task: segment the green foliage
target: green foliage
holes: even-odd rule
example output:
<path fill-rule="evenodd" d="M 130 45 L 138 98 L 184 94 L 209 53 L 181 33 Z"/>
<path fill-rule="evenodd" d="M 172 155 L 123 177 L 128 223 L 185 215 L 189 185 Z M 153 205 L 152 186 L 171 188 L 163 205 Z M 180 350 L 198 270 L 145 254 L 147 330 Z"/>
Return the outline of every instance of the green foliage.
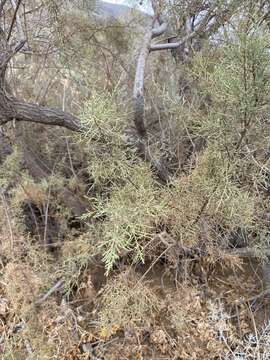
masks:
<path fill-rule="evenodd" d="M 10 155 L 8 155 L 4 162 L 1 166 L 0 171 L 0 188 L 5 189 L 6 189 L 10 186 L 15 185 L 18 178 L 20 178 L 21 173 L 20 168 L 22 159 L 22 155 L 20 151 L 15 147 L 14 146 L 13 151 Z"/>
<path fill-rule="evenodd" d="M 270 37 L 263 27 L 247 23 L 243 20 L 245 32 L 241 31 L 232 32 L 225 38 L 224 45 L 215 51 L 202 52 L 195 57 L 191 70 L 198 83 L 197 90 L 201 98 L 201 104 L 192 108 L 190 116 L 186 117 L 188 130 L 193 139 L 197 137 L 205 140 L 203 154 L 196 158 L 196 163 L 189 178 L 189 184 L 181 195 L 181 202 L 186 204 L 187 213 L 190 206 L 192 212 L 197 213 L 200 221 L 190 222 L 191 226 L 189 231 L 193 233 L 193 240 L 197 238 L 201 220 L 207 223 L 207 229 L 221 228 L 224 238 L 238 226 L 256 234 L 252 242 L 258 246 L 262 245 L 264 236 L 260 237 L 266 230 L 264 221 L 257 217 L 255 222 L 255 214 L 265 212 L 269 205 L 265 202 L 263 192 L 258 192 L 258 188 L 264 192 L 269 187 L 269 160 L 268 151 L 270 138 L 268 117 L 269 109 L 269 79 L 270 63 L 268 46 Z M 188 202 L 183 199 L 190 196 L 193 200 L 193 205 L 188 206 Z M 211 235 L 213 239 L 219 234 L 215 232 Z M 203 208 L 203 217 L 198 210 Z"/>
<path fill-rule="evenodd" d="M 91 232 L 97 232 L 98 227 L 100 231 L 100 243 L 107 272 L 108 273 L 121 255 L 131 252 L 135 259 L 143 259 L 143 248 L 145 241 L 151 239 L 151 235 L 155 232 L 156 225 L 159 220 L 159 215 L 164 209 L 164 205 L 160 196 L 160 192 L 148 166 L 137 159 L 131 149 L 126 146 L 123 139 L 123 131 L 125 124 L 125 116 L 121 115 L 115 104 L 114 96 L 106 94 L 94 94 L 86 105 L 81 117 L 85 131 L 81 140 L 88 148 L 90 153 L 88 170 L 93 182 L 92 192 L 95 191 L 95 211 L 87 213 L 84 217 L 105 218 L 103 222 L 91 228 Z"/>
<path fill-rule="evenodd" d="M 107 93 L 99 94 L 94 92 L 91 97 L 87 102 L 82 113 L 81 118 L 84 133 L 81 140 L 87 148 L 89 152 L 89 162 L 88 171 L 93 181 L 93 186 L 104 191 L 107 186 L 121 181 L 129 176 L 131 166 L 134 161 L 131 151 L 127 149 L 124 143 L 122 134 L 125 124 L 125 116 L 120 113 L 116 105 L 114 96 Z"/>
<path fill-rule="evenodd" d="M 205 61 L 199 54 L 194 63 L 194 73 L 198 75 L 198 78 L 203 79 L 204 87 L 211 99 L 211 104 L 206 121 L 197 124 L 197 132 L 212 141 L 217 140 L 221 147 L 233 155 L 234 151 L 239 149 L 244 143 L 250 143 L 261 147 L 266 145 L 267 125 L 266 117 L 269 110 L 269 94 L 270 86 L 269 77 L 270 65 L 268 49 L 269 39 L 269 35 L 262 29 L 252 26 L 245 32 L 236 33 L 227 40 L 224 46 L 220 49 L 219 62 L 214 64 L 215 59 L 210 59 L 206 57 Z"/>
<path fill-rule="evenodd" d="M 252 226 L 253 215 L 254 211 L 254 201 L 248 192 L 244 191 L 240 191 L 236 184 L 230 179 L 229 166 L 227 159 L 223 159 L 219 150 L 209 146 L 198 159 L 196 166 L 190 176 L 184 177 L 175 181 L 170 191 L 165 194 L 168 198 L 169 205 L 167 215 L 168 222 L 170 225 L 170 231 L 177 240 L 184 246 L 197 246 L 203 237 L 205 241 L 204 245 L 211 246 L 215 246 L 221 230 L 224 241 L 218 245 L 226 246 L 226 237 L 231 233 L 239 226 Z"/>
<path fill-rule="evenodd" d="M 111 192 L 110 198 L 106 201 L 100 203 L 97 212 L 97 216 L 105 216 L 106 220 L 102 225 L 102 239 L 103 257 L 106 267 L 107 273 L 111 270 L 113 265 L 120 256 L 131 251 L 134 258 L 143 260 L 143 245 L 145 241 L 150 240 L 154 233 L 161 214 L 164 210 L 164 203 L 160 197 L 160 192 L 155 183 L 148 167 L 142 164 L 138 164 L 133 167 L 130 177 L 126 179 L 126 184 L 123 186 L 114 186 Z"/>
<path fill-rule="evenodd" d="M 113 95 L 106 93 L 101 94 L 94 92 L 89 99 L 85 104 L 84 109 L 81 115 L 81 120 L 84 131 L 85 129 L 84 136 L 85 138 L 90 141 L 104 142 L 110 146 L 111 144 L 115 145 L 119 145 L 121 142 L 121 131 L 123 127 L 123 117 L 119 116 L 117 108 Z"/>
<path fill-rule="evenodd" d="M 152 239 L 157 229 L 157 224 L 162 224 L 167 227 L 176 240 L 185 246 L 198 245 L 203 237 L 210 246 L 218 244 L 226 247 L 226 242 L 230 235 L 240 227 L 251 231 L 262 230 L 261 224 L 254 224 L 254 216 L 260 205 L 252 184 L 264 184 L 265 178 L 262 161 L 265 155 L 268 141 L 267 123 L 269 80 L 268 36 L 261 30 L 251 28 L 246 34 L 237 33 L 229 39 L 214 57 L 199 55 L 194 60 L 191 70 L 193 75 L 199 82 L 197 94 L 210 103 L 203 109 L 199 102 L 188 108 L 184 101 L 178 104 L 172 102 L 174 108 L 170 115 L 178 118 L 185 127 L 191 140 L 200 137 L 206 141 L 204 148 L 193 160 L 193 164 L 188 175 L 175 179 L 170 189 L 161 190 L 152 180 L 149 170 L 136 161 L 134 156 L 126 147 L 120 134 L 123 130 L 125 117 L 120 117 L 110 98 L 99 96 L 90 101 L 94 106 L 87 107 L 83 119 L 84 123 L 89 130 L 86 134 L 94 155 L 89 167 L 95 185 L 102 189 L 107 185 L 110 194 L 108 198 L 98 200 L 96 215 L 105 219 L 99 226 L 102 236 L 101 247 L 103 251 L 107 273 L 119 257 L 130 252 L 136 258 L 143 258 L 144 242 Z M 177 111 L 177 105 L 185 115 L 185 120 Z M 180 124 L 175 123 L 177 130 Z M 254 156 L 256 150 L 258 157 Z"/>

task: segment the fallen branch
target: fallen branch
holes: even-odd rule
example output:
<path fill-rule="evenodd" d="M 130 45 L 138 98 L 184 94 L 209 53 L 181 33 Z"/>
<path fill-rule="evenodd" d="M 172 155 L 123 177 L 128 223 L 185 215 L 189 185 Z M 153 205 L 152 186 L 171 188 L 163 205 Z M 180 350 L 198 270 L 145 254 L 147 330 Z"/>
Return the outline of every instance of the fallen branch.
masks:
<path fill-rule="evenodd" d="M 6 76 L 6 71 L 8 64 L 12 58 L 16 54 L 24 47 L 26 41 L 21 41 L 18 45 L 13 48 L 9 46 L 2 30 L 0 36 L 1 36 L 0 45 L 1 49 L 0 60 L 0 125 L 3 125 L 8 122 L 15 120 L 20 121 L 27 121 L 45 124 L 48 125 L 55 125 L 62 126 L 74 131 L 79 131 L 81 128 L 79 119 L 74 116 L 57 109 L 42 107 L 36 104 L 20 101 L 10 94 L 7 88 L 5 76 Z"/>
<path fill-rule="evenodd" d="M 246 299 L 241 299 L 236 301 L 235 304 L 236 305 L 238 306 L 248 302 L 253 302 L 258 300 L 259 299 L 265 298 L 269 298 L 270 294 L 270 289 L 266 289 L 264 290 L 258 294 L 253 296 Z"/>

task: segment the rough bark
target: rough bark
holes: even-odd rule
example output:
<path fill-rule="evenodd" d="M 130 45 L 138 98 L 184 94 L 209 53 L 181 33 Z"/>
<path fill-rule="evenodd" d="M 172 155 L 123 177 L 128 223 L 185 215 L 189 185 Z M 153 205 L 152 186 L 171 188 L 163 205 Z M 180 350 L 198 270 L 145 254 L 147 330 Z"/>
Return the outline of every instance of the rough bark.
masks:
<path fill-rule="evenodd" d="M 78 118 L 61 110 L 39 106 L 38 104 L 29 103 L 16 99 L 9 91 L 6 81 L 6 71 L 8 64 L 14 55 L 20 51 L 24 47 L 25 43 L 24 40 L 14 47 L 11 47 L 8 43 L 4 31 L 0 28 L 0 126 L 6 123 L 14 120 L 31 122 L 44 124 L 47 125 L 56 125 L 64 127 L 74 131 L 80 131 L 81 127 L 80 122 Z"/>
<path fill-rule="evenodd" d="M 75 131 L 80 131 L 81 127 L 79 119 L 76 117 L 59 109 L 53 108 L 43 107 L 36 104 L 20 101 L 12 97 L 6 95 L 1 88 L 0 93 L 0 115 L 1 113 L 0 125 L 12 120 L 40 123 L 47 125 L 57 125 Z"/>

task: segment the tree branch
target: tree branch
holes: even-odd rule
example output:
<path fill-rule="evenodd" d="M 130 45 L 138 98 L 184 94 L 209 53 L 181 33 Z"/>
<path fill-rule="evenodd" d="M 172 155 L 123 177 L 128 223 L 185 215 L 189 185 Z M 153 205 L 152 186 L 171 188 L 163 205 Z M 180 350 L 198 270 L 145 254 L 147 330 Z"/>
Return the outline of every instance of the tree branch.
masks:
<path fill-rule="evenodd" d="M 7 39 L 8 42 L 10 39 L 11 35 L 15 21 L 16 21 L 17 13 L 21 4 L 21 1 L 23 0 L 18 0 L 17 5 L 16 2 L 13 0 L 11 1 L 12 5 L 13 9 L 14 7 L 14 13 L 11 24 L 8 34 Z M 23 40 L 22 37 L 21 40 Z"/>
<path fill-rule="evenodd" d="M 213 34 L 225 23 L 229 20 L 240 3 L 239 0 L 233 0 L 229 6 L 219 14 L 215 13 L 213 9 L 214 8 L 210 8 L 205 16 L 204 16 L 199 24 L 194 31 L 189 34 L 182 39 L 178 41 L 172 43 L 160 44 L 155 44 L 150 47 L 150 51 L 157 51 L 162 50 L 175 49 L 180 47 L 186 43 L 186 42 L 191 40 L 198 36 L 200 38 L 204 38 L 205 36 L 209 37 Z M 216 18 L 214 22 L 210 25 L 209 25 L 213 18 Z M 219 10 L 216 8 L 216 12 Z"/>
<path fill-rule="evenodd" d="M 0 126 L 10 121 L 16 120 L 19 121 L 25 121 L 50 125 L 58 125 L 74 131 L 80 131 L 81 127 L 79 119 L 74 116 L 57 109 L 39 106 L 40 105 L 20 101 L 10 94 L 7 88 L 5 77 L 7 66 L 12 57 L 22 49 L 26 42 L 27 41 L 21 41 L 18 45 L 13 48 L 9 45 L 2 29 L 0 32 Z"/>
<path fill-rule="evenodd" d="M 152 29 L 152 39 L 156 37 L 158 37 L 162 35 L 167 29 L 167 23 L 163 22 L 160 25 L 155 28 Z"/>
<path fill-rule="evenodd" d="M 157 44 L 151 46 L 150 50 L 151 52 L 154 51 L 167 50 L 179 48 L 183 42 L 177 42 L 173 43 L 169 43 Z"/>
<path fill-rule="evenodd" d="M 11 35 L 12 29 L 14 25 L 14 21 L 16 21 L 17 28 L 20 40 L 24 40 L 25 38 L 21 21 L 19 14 L 18 16 L 18 11 L 21 4 L 21 0 L 18 0 L 16 4 L 16 0 L 11 0 L 11 3 L 14 10 L 14 14 L 11 29 L 10 27 L 10 32 L 8 37 L 8 41 Z"/>
<path fill-rule="evenodd" d="M 170 178 L 169 173 L 162 160 L 156 159 L 151 155 L 147 142 L 147 132 L 145 124 L 145 115 L 144 84 L 144 80 L 146 63 L 150 52 L 151 44 L 152 39 L 161 35 L 166 31 L 167 25 L 166 23 L 162 21 L 155 8 L 153 7 L 155 10 L 155 17 L 147 24 L 142 46 L 139 55 L 137 62 L 134 84 L 133 93 L 134 122 L 139 137 L 137 147 L 139 153 L 141 157 L 150 162 L 157 175 L 162 182 L 168 182 Z M 154 27 L 157 21 L 158 26 Z"/>
<path fill-rule="evenodd" d="M 151 44 L 154 21 L 151 21 L 148 25 L 146 29 L 145 35 L 143 40 L 143 44 L 141 48 L 137 63 L 134 83 L 133 94 L 134 118 L 134 122 L 139 136 L 143 139 L 146 135 L 146 130 L 144 116 L 144 77 L 145 69 L 147 58 L 149 54 L 149 51 Z"/>
<path fill-rule="evenodd" d="M 40 106 L 36 104 L 28 103 L 14 99 L 11 103 L 11 107 L 13 108 L 13 116 L 9 117 L 10 120 L 14 119 L 18 121 L 25 121 L 37 123 L 41 123 L 47 125 L 55 125 L 59 126 L 64 127 L 73 131 L 80 131 L 81 127 L 80 122 L 78 118 L 59 109 L 44 107 Z"/>

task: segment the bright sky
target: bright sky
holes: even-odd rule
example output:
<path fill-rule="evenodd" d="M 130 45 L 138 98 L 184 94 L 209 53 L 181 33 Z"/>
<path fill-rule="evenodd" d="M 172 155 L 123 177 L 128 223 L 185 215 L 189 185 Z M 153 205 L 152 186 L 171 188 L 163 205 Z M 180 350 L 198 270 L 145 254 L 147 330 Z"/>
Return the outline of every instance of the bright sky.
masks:
<path fill-rule="evenodd" d="M 150 4 L 150 0 L 104 0 L 102 1 L 113 3 L 125 5 L 132 7 L 135 7 L 141 9 L 141 10 L 150 14 L 152 13 L 152 8 Z"/>

